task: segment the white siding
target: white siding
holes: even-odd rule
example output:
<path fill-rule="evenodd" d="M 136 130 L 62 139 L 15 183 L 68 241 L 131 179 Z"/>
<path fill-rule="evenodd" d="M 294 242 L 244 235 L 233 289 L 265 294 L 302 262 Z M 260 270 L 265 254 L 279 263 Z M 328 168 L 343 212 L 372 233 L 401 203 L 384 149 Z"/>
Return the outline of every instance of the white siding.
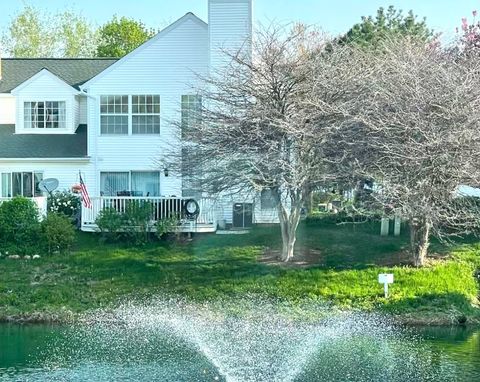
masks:
<path fill-rule="evenodd" d="M 84 162 L 80 163 L 57 163 L 36 161 L 28 162 L 17 162 L 14 161 L 10 162 L 0 162 L 0 173 L 5 172 L 9 173 L 14 172 L 21 172 L 36 171 L 43 173 L 43 178 L 55 178 L 59 180 L 59 186 L 58 190 L 69 190 L 71 186 L 78 182 L 78 174 L 80 169 L 82 172 L 82 177 L 84 177 L 84 172 L 87 167 L 87 163 Z M 93 179 L 83 179 L 87 182 Z"/>
<path fill-rule="evenodd" d="M 16 111 L 16 106 L 15 97 L 10 94 L 0 94 L 0 124 L 15 124 Z"/>
<path fill-rule="evenodd" d="M 240 194 L 224 195 L 218 198 L 217 205 L 217 214 L 219 219 L 225 219 L 227 224 L 233 224 L 233 205 L 236 203 L 252 203 L 254 208 L 253 213 L 253 224 L 258 224 L 279 223 L 278 214 L 276 208 L 268 209 L 262 209 L 261 207 L 260 194 L 254 196 L 248 195 L 244 195 Z"/>
<path fill-rule="evenodd" d="M 208 34 L 206 25 L 192 15 L 187 15 L 173 28 L 157 37 L 108 69 L 88 86 L 88 107 L 89 151 L 93 164 L 93 171 L 96 175 L 95 193 L 99 194 L 100 171 L 155 170 L 161 171 L 160 190 L 162 196 L 181 195 L 181 178 L 171 173 L 165 178 L 161 158 L 176 148 L 180 149 L 178 128 L 172 125 L 172 121 L 180 121 L 180 103 L 182 94 L 191 94 L 193 85 L 198 79 L 197 74 L 206 75 L 208 68 Z M 142 135 L 104 136 L 100 135 L 99 99 L 100 95 L 134 95 L 137 94 L 159 94 L 161 105 L 161 127 L 159 135 Z"/>
<path fill-rule="evenodd" d="M 76 96 L 75 95 L 73 104 L 74 122 L 74 129 L 76 129 L 78 127 L 80 119 L 80 96 Z"/>
<path fill-rule="evenodd" d="M 74 89 L 60 80 L 52 77 L 54 76 L 45 70 L 30 82 L 16 92 L 16 133 L 42 133 L 46 134 L 59 133 L 73 133 L 75 129 L 75 104 Z M 46 131 L 42 129 L 37 130 L 33 129 L 24 129 L 24 121 L 23 108 L 24 102 L 31 101 L 64 101 L 66 104 L 66 129 L 50 129 Z"/>
<path fill-rule="evenodd" d="M 87 124 L 87 97 L 85 96 L 79 96 L 79 119 L 78 123 L 81 124 Z"/>
<path fill-rule="evenodd" d="M 235 53 L 241 49 L 243 53 L 250 55 L 251 51 L 252 21 L 252 0 L 209 0 L 208 18 L 209 28 L 210 62 L 210 69 L 214 72 L 221 69 L 226 60 L 230 61 L 221 50 L 226 50 L 230 52 Z"/>

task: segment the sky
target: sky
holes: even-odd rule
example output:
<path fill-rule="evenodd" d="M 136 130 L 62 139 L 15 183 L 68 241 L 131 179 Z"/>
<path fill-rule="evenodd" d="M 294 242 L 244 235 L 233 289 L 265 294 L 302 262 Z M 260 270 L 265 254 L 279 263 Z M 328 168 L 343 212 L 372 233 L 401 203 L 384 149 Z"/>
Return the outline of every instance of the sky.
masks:
<path fill-rule="evenodd" d="M 437 31 L 442 32 L 445 39 L 453 38 L 455 31 L 455 27 L 460 25 L 462 16 L 472 20 L 472 11 L 476 9 L 480 10 L 480 0 L 322 0 L 254 0 L 254 21 L 264 24 L 268 24 L 273 21 L 284 23 L 300 21 L 310 25 L 318 26 L 331 35 L 336 35 L 345 32 L 364 15 L 374 15 L 377 9 L 381 6 L 393 5 L 397 8 L 406 11 L 411 9 L 420 17 L 427 17 L 427 22 L 429 26 Z M 162 28 L 191 11 L 207 22 L 207 0 L 72 0 L 0 0 L 0 30 L 5 29 L 12 17 L 27 3 L 53 12 L 71 9 L 79 12 L 94 23 L 100 25 L 109 20 L 113 14 L 130 17 L 140 20 L 149 27 Z"/>

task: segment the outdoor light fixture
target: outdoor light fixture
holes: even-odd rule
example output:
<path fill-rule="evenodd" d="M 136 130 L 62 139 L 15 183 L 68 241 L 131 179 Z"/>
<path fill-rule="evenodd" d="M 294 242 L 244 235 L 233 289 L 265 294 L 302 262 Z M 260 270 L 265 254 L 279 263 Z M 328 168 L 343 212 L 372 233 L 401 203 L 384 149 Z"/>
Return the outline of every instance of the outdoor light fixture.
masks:
<path fill-rule="evenodd" d="M 165 177 L 168 177 L 169 173 L 169 170 L 166 166 L 164 169 L 164 173 Z"/>
<path fill-rule="evenodd" d="M 388 284 L 389 284 L 393 283 L 394 279 L 394 278 L 393 274 L 388 274 L 384 273 L 386 274 L 379 274 L 378 277 L 378 282 L 384 284 L 384 288 L 385 298 L 388 298 Z"/>

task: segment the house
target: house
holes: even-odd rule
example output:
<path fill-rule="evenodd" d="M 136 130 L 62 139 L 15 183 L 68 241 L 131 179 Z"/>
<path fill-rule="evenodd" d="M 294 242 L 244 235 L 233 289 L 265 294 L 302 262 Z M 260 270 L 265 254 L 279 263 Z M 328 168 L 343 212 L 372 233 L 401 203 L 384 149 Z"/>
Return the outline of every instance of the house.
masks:
<path fill-rule="evenodd" d="M 198 190 L 192 189 L 188 174 L 175 174 L 160 164 L 159 157 L 173 147 L 181 150 L 181 135 L 170 121 L 188 119 L 188 115 L 202 100 L 191 90 L 200 75 L 208 75 L 209 71 L 221 69 L 225 59 L 220 49 L 249 49 L 252 35 L 252 0 L 208 0 L 208 24 L 189 12 L 129 54 L 119 59 L 21 59 L 3 58 L 0 63 L 0 199 L 14 196 L 43 197 L 38 185 L 42 179 L 55 178 L 59 180 L 59 189 L 69 189 L 79 182 L 79 173 L 88 188 L 93 208 L 82 208 L 82 230 L 96 231 L 95 219 L 103 208 L 112 207 L 122 210 L 129 200 L 139 199 L 151 201 L 155 210 L 153 219 L 163 218 L 173 211 L 183 212 L 186 199 L 194 198 L 201 209 L 195 223 L 185 222 L 183 231 L 210 232 L 215 231 L 219 222 L 241 227 L 257 223 L 277 222 L 277 213 L 267 195 L 212 198 Z"/>

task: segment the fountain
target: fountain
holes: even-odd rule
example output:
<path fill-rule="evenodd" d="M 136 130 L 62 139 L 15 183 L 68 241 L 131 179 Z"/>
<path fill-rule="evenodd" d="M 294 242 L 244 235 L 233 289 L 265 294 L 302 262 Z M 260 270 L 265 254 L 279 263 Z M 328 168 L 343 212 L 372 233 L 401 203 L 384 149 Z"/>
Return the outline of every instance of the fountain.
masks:
<path fill-rule="evenodd" d="M 456 365 L 445 360 L 442 354 L 429 352 L 419 339 L 410 330 L 393 325 L 388 318 L 377 314 L 335 312 L 328 307 L 315 304 L 300 306 L 250 298 L 234 300 L 196 304 L 177 299 L 164 299 L 145 302 L 126 302 L 114 310 L 91 312 L 79 323 L 70 328 L 41 356 L 44 370 L 48 370 L 49 380 L 91 380 L 102 381 L 123 380 L 194 381 L 225 381 L 229 382 L 278 381 L 443 381 L 456 380 Z"/>

